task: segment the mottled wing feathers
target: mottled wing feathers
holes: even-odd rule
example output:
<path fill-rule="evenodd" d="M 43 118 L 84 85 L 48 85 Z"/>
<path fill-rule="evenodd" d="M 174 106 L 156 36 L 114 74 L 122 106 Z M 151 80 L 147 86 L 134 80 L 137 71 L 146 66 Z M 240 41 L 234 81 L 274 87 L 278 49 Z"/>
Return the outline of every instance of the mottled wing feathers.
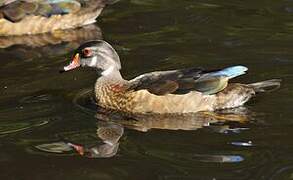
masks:
<path fill-rule="evenodd" d="M 157 95 L 174 94 L 178 94 L 187 93 L 191 91 L 196 91 L 201 92 L 204 94 L 214 94 L 223 90 L 228 84 L 228 80 L 237 76 L 244 74 L 247 68 L 242 66 L 233 66 L 225 69 L 212 71 L 206 71 L 200 68 L 193 68 L 180 70 L 166 71 L 161 71 L 149 73 L 144 74 L 134 79 L 129 81 L 130 85 L 129 89 L 138 90 L 145 89 L 152 93 Z"/>
<path fill-rule="evenodd" d="M 72 0 L 42 0 L 42 3 L 39 4 L 39 7 L 36 13 L 41 15 L 49 17 L 50 16 L 60 14 L 60 15 L 64 14 L 75 13 L 80 10 L 81 6 L 81 5 L 78 1 Z"/>
<path fill-rule="evenodd" d="M 6 5 L 15 1 L 18 1 L 16 0 L 0 0 L 0 7 Z"/>
<path fill-rule="evenodd" d="M 0 11 L 3 17 L 13 22 L 17 22 L 24 18 L 27 14 L 31 14 L 35 12 L 38 8 L 38 7 L 37 3 L 32 2 L 16 1 L 11 3 L 10 3 L 5 6 L 1 7 Z"/>
<path fill-rule="evenodd" d="M 153 84 L 149 87 L 147 89 L 154 94 L 161 95 L 172 93 L 176 91 L 179 87 L 179 84 L 175 81 L 170 80 L 166 80 L 158 83 L 160 83 L 159 87 L 157 84 L 153 83 L 155 84 Z"/>
<path fill-rule="evenodd" d="M 148 73 L 142 75 L 137 77 L 136 78 L 129 81 L 130 85 L 129 89 L 138 90 L 142 89 L 146 89 L 150 92 L 157 95 L 162 95 L 166 94 L 173 93 L 178 89 L 180 88 L 179 81 L 179 80 L 189 79 L 193 79 L 194 77 L 198 77 L 202 71 L 202 69 L 197 68 L 194 68 L 190 69 L 177 70 L 165 71 L 160 71 Z M 190 82 L 190 80 L 186 80 L 185 84 Z"/>
<path fill-rule="evenodd" d="M 22 0 L 14 1 L 10 0 L 9 2 L 1 2 L 0 13 L 0 17 L 2 17 L 12 22 L 17 22 L 22 20 L 25 16 L 30 15 L 49 17 L 53 15 L 61 14 L 60 15 L 71 13 L 74 13 L 80 10 L 81 6 L 81 2 L 74 0 Z"/>

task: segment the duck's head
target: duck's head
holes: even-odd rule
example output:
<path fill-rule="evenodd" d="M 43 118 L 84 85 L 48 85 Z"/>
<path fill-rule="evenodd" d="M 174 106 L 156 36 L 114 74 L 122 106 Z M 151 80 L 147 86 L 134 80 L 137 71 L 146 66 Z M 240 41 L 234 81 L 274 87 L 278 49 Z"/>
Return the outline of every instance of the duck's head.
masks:
<path fill-rule="evenodd" d="M 77 49 L 74 52 L 74 54 L 71 63 L 63 68 L 60 72 L 66 72 L 75 69 L 79 67 L 89 67 L 97 69 L 103 75 L 107 75 L 115 71 L 119 71 L 121 68 L 120 60 L 118 55 L 114 48 L 108 43 L 102 40 L 97 40 L 93 41 L 90 41 L 83 44 Z"/>

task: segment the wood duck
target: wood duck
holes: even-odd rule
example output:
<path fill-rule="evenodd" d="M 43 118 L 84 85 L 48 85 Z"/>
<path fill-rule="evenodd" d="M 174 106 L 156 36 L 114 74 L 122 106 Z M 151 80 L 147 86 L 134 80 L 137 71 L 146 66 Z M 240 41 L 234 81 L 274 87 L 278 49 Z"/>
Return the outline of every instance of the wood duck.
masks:
<path fill-rule="evenodd" d="M 143 74 L 131 80 L 124 80 L 119 71 L 121 67 L 119 56 L 110 44 L 101 40 L 87 42 L 80 46 L 74 53 L 73 59 L 69 65 L 64 67 L 61 71 L 63 72 L 75 69 L 79 67 L 90 67 L 96 69 L 100 75 L 95 84 L 95 97 L 99 106 L 108 109 L 112 109 L 124 112 L 135 113 L 157 113 L 161 114 L 170 113 L 193 113 L 201 111 L 213 111 L 222 109 L 233 108 L 241 106 L 257 93 L 277 89 L 280 85 L 280 79 L 274 79 L 250 84 L 228 83 L 230 79 L 245 74 L 248 69 L 243 66 L 234 66 L 216 70 L 207 70 L 200 68 L 194 68 L 164 71 L 160 71 Z"/>
<path fill-rule="evenodd" d="M 16 35 L 31 34 L 36 34 L 48 32 L 52 32 L 59 29 L 66 29 L 78 27 L 89 24 L 94 23 L 96 18 L 98 17 L 104 7 L 108 4 L 114 3 L 114 0 L 0 0 L 0 36 Z"/>

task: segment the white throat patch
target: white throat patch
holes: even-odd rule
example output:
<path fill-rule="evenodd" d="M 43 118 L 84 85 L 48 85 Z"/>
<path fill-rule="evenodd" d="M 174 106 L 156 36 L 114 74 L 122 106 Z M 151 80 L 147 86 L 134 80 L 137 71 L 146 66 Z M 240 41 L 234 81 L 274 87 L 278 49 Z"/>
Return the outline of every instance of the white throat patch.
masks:
<path fill-rule="evenodd" d="M 90 64 L 88 65 L 91 67 L 95 67 L 97 62 L 97 58 L 98 57 L 94 56 Z"/>
<path fill-rule="evenodd" d="M 108 69 L 104 70 L 101 74 L 104 76 L 106 76 L 112 73 L 114 69 L 114 66 L 110 66 Z"/>

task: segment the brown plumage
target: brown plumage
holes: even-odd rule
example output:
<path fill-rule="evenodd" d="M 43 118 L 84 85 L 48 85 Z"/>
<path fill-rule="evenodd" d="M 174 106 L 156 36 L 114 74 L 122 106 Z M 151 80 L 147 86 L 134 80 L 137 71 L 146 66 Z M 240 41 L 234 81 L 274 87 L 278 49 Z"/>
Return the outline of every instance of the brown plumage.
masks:
<path fill-rule="evenodd" d="M 202 111 L 212 111 L 221 109 L 232 108 L 237 107 L 242 105 L 250 99 L 255 93 L 254 88 L 241 84 L 230 84 L 222 91 L 216 94 L 208 95 L 203 95 L 202 93 L 195 91 L 191 91 L 187 93 L 183 94 L 167 94 L 162 96 L 151 93 L 147 90 L 136 90 L 122 89 L 119 91 L 115 90 L 111 87 L 116 85 L 115 84 L 103 85 L 103 79 L 100 79 L 100 81 L 98 80 L 95 86 L 95 92 L 96 98 L 100 106 L 107 108 L 114 109 L 126 112 L 139 113 L 190 113 Z"/>

